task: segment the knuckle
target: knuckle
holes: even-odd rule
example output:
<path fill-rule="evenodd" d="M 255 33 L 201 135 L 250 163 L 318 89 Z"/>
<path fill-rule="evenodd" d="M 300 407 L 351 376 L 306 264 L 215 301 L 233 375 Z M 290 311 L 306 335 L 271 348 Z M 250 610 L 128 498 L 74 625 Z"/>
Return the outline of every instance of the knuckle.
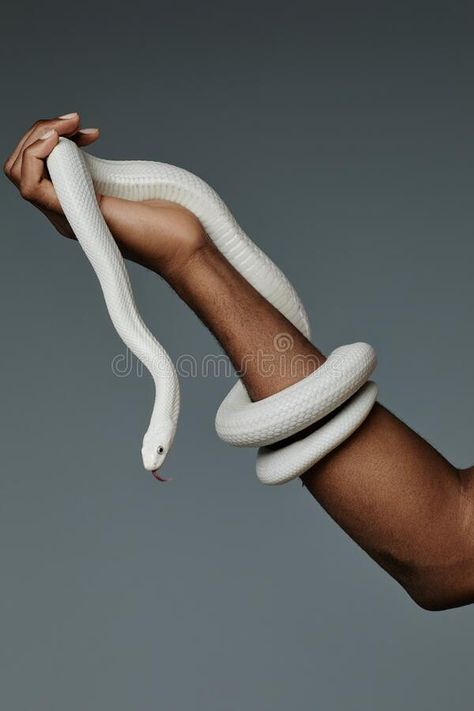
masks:
<path fill-rule="evenodd" d="M 202 224 L 198 218 L 192 213 L 189 217 L 189 235 L 192 243 L 199 247 L 205 240 L 205 231 Z"/>
<path fill-rule="evenodd" d="M 10 159 L 8 159 L 4 162 L 3 167 L 3 171 L 6 177 L 10 177 L 11 162 Z"/>
<path fill-rule="evenodd" d="M 28 201 L 32 199 L 34 195 L 34 190 L 30 185 L 26 184 L 20 184 L 20 193 L 22 198 Z"/>
<path fill-rule="evenodd" d="M 21 169 L 15 165 L 13 165 L 10 170 L 9 173 L 8 177 L 16 184 L 20 184 L 21 174 Z"/>

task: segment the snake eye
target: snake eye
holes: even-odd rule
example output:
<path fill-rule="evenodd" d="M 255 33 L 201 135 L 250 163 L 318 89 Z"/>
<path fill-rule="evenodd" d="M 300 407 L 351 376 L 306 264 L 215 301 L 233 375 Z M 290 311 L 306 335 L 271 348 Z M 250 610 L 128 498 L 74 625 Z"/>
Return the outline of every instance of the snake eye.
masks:
<path fill-rule="evenodd" d="M 162 454 L 164 452 L 164 448 L 163 446 L 159 446 L 157 450 L 158 454 Z"/>

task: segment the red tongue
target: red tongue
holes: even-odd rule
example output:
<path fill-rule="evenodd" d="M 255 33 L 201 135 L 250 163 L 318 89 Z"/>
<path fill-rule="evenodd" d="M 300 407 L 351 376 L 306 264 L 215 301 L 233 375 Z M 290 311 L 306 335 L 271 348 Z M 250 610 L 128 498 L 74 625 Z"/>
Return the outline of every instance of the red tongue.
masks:
<path fill-rule="evenodd" d="M 160 475 L 157 472 L 159 471 L 156 469 L 151 472 L 154 478 L 158 481 L 162 482 L 166 482 L 171 481 L 171 478 L 169 477 L 164 477 Z"/>

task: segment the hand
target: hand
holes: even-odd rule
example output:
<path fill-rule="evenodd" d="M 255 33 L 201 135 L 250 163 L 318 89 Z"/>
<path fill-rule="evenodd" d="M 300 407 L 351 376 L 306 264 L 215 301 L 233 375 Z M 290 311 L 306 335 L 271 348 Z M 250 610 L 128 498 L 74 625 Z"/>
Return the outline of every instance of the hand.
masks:
<path fill-rule="evenodd" d="M 152 200 L 136 202 L 98 195 L 100 209 L 124 257 L 128 258 L 159 273 L 167 279 L 181 270 L 201 248 L 210 246 L 208 238 L 199 220 L 190 212 L 178 205 L 161 200 Z M 80 128 L 80 118 L 77 112 L 51 119 L 37 121 L 22 138 L 4 165 L 4 172 L 19 190 L 23 198 L 43 212 L 61 235 L 74 239 L 75 235 L 63 213 L 46 168 L 46 159 L 58 142 L 60 136 L 66 136 L 80 146 L 90 145 L 99 138 L 99 128 Z"/>

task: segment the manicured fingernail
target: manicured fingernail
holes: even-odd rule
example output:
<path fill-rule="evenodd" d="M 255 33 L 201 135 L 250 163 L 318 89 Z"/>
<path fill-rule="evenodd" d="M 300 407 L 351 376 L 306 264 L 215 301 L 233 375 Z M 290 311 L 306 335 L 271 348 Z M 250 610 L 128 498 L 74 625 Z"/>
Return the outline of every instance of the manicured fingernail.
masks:
<path fill-rule="evenodd" d="M 54 130 L 55 129 L 50 129 L 41 135 L 40 138 L 41 140 L 45 140 L 51 137 L 56 133 Z"/>
<path fill-rule="evenodd" d="M 77 112 L 74 112 L 63 115 L 61 115 L 57 118 L 64 119 L 69 119 L 73 118 L 77 116 Z"/>
<path fill-rule="evenodd" d="M 100 129 L 96 128 L 82 128 L 84 129 L 79 129 L 79 133 L 86 134 L 91 134 L 96 132 Z"/>

